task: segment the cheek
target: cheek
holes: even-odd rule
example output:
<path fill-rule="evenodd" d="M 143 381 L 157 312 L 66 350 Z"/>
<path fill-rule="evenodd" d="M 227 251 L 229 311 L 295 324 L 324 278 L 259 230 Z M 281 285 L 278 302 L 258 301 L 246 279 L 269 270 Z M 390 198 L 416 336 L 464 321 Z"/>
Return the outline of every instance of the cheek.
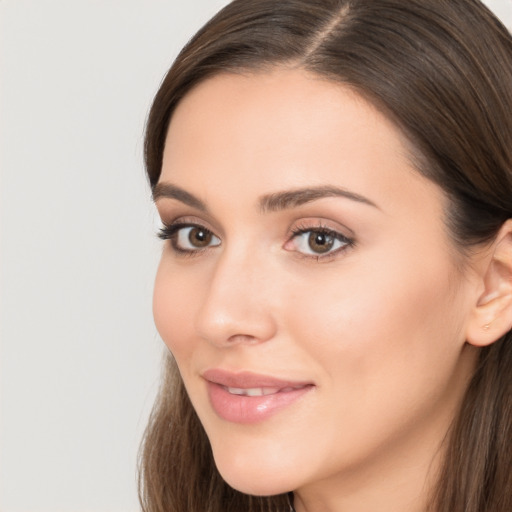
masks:
<path fill-rule="evenodd" d="M 440 425 L 452 412 L 452 390 L 457 389 L 452 379 L 457 379 L 457 367 L 463 340 L 460 335 L 464 308 L 454 296 L 450 278 L 451 269 L 444 266 L 419 268 L 405 262 L 397 262 L 396 266 L 378 268 L 366 266 L 367 271 L 359 273 L 353 269 L 339 279 L 329 278 L 298 290 L 288 298 L 289 323 L 287 327 L 320 378 L 322 408 L 331 420 L 308 425 L 309 433 L 325 451 L 329 451 L 340 460 L 358 460 L 389 441 L 430 420 Z"/>
<path fill-rule="evenodd" d="M 162 339 L 174 356 L 178 358 L 188 352 L 188 348 L 192 346 L 188 341 L 192 340 L 193 312 L 194 298 L 195 298 L 193 282 L 178 278 L 181 274 L 166 263 L 165 256 L 161 260 L 156 276 L 153 297 L 153 314 L 156 327 Z"/>
<path fill-rule="evenodd" d="M 376 259 L 381 265 L 361 264 L 363 270 L 340 266 L 337 277 L 334 273 L 301 288 L 288 298 L 289 329 L 307 352 L 329 370 L 330 378 L 337 381 L 344 380 L 348 384 L 357 378 L 361 386 L 379 389 L 384 382 L 403 379 L 422 380 L 429 368 L 455 363 L 463 340 L 464 306 L 457 302 L 453 289 L 453 269 L 446 264 L 446 259 L 436 264 L 432 257 L 428 265 L 418 265 L 405 258 L 387 261 L 383 257 Z"/>

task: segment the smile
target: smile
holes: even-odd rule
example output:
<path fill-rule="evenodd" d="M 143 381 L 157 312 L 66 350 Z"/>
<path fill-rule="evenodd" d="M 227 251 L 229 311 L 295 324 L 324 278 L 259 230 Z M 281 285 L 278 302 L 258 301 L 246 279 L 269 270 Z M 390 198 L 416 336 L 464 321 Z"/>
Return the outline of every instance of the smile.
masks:
<path fill-rule="evenodd" d="M 293 405 L 315 387 L 312 383 L 287 381 L 269 376 L 259 375 L 248 372 L 234 373 L 218 369 L 212 369 L 205 372 L 201 375 L 205 380 L 210 403 L 213 410 L 219 418 L 232 423 L 251 424 L 262 422 Z"/>

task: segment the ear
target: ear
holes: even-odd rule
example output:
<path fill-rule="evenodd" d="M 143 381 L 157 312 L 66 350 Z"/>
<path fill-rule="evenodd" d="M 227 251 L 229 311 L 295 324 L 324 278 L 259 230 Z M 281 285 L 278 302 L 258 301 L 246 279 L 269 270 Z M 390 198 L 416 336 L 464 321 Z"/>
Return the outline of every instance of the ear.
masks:
<path fill-rule="evenodd" d="M 483 283 L 483 290 L 472 312 L 468 325 L 466 336 L 467 342 L 475 346 L 481 347 L 489 345 L 496 341 L 512 329 L 512 218 L 504 223 L 491 247 L 491 251 L 485 259 L 483 270 L 481 274 Z"/>

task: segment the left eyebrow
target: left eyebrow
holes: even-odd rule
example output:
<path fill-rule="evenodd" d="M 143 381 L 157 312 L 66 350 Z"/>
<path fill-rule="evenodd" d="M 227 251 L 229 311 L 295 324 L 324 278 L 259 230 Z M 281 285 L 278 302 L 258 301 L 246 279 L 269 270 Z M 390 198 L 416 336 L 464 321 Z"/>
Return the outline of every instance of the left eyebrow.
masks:
<path fill-rule="evenodd" d="M 168 198 L 177 200 L 203 212 L 207 212 L 207 206 L 200 199 L 185 190 L 170 183 L 163 183 L 161 182 L 156 184 L 152 191 L 153 201 L 156 202 L 162 198 Z"/>
<path fill-rule="evenodd" d="M 342 197 L 353 201 L 371 206 L 380 209 L 374 202 L 363 196 L 345 189 L 332 186 L 321 186 L 317 187 L 309 187 L 269 194 L 262 197 L 259 201 L 261 212 L 274 212 L 295 207 L 324 198 L 333 197 Z"/>

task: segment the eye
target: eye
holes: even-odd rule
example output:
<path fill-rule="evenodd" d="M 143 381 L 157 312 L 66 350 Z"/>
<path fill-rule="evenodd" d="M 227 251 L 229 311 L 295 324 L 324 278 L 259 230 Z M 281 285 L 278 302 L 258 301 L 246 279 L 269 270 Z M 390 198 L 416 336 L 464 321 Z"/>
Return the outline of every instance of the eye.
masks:
<path fill-rule="evenodd" d="M 170 240 L 172 248 L 177 252 L 188 253 L 198 252 L 209 247 L 214 247 L 220 245 L 221 241 L 213 232 L 203 226 L 192 224 L 174 224 L 169 226 L 165 226 L 160 230 L 159 237 L 164 240 Z"/>
<path fill-rule="evenodd" d="M 294 232 L 292 237 L 285 245 L 285 249 L 291 251 L 296 251 L 305 255 L 320 258 L 324 256 L 332 255 L 354 244 L 354 241 L 346 237 L 341 233 L 328 229 L 319 227 L 319 228 L 300 229 Z"/>

